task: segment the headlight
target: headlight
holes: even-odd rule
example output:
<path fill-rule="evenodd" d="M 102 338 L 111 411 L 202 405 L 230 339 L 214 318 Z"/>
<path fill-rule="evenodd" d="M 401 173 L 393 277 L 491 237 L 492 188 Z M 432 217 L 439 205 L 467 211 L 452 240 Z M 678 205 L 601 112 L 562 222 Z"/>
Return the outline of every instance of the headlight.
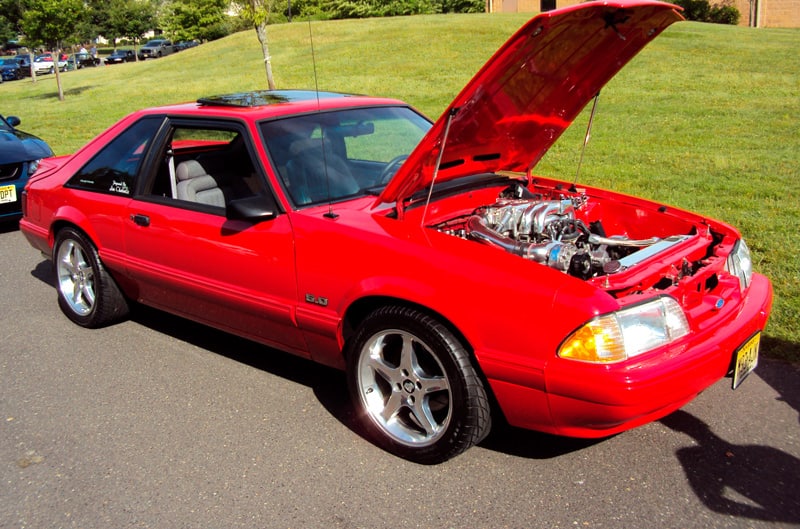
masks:
<path fill-rule="evenodd" d="M 584 325 L 567 338 L 558 350 L 559 357 L 589 362 L 604 363 L 619 362 L 667 344 L 688 334 L 689 326 L 683 311 L 674 298 L 664 296 L 648 302 L 595 318 Z"/>
<path fill-rule="evenodd" d="M 35 160 L 28 162 L 28 175 L 29 177 L 33 175 L 38 169 L 41 159 L 37 160 Z"/>
<path fill-rule="evenodd" d="M 747 289 L 751 281 L 753 270 L 751 255 L 748 247 L 743 239 L 739 239 L 735 244 L 733 250 L 727 259 L 726 266 L 726 271 L 738 277 L 740 284 L 741 290 Z"/>

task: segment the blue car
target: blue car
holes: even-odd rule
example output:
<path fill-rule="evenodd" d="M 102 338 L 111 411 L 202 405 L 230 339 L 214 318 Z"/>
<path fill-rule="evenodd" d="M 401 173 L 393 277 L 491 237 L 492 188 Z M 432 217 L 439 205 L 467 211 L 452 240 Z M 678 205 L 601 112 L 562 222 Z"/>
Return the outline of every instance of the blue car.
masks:
<path fill-rule="evenodd" d="M 19 62 L 14 58 L 0 58 L 0 76 L 1 82 L 21 79 L 23 76 Z"/>
<path fill-rule="evenodd" d="M 45 142 L 37 137 L 21 131 L 15 128 L 20 124 L 20 118 L 13 116 L 6 118 L 0 115 L 0 222 L 18 219 L 21 215 L 21 194 L 28 179 L 37 169 L 42 158 L 53 156 L 53 152 Z"/>

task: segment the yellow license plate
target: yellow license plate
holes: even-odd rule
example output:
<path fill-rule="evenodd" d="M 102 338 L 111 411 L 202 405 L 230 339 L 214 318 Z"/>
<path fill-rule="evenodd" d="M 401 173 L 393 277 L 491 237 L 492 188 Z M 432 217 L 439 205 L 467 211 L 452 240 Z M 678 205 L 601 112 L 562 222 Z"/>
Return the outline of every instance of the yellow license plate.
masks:
<path fill-rule="evenodd" d="M 752 336 L 749 340 L 736 351 L 735 358 L 734 373 L 732 387 L 735 390 L 756 367 L 758 363 L 758 358 L 760 342 L 760 332 Z"/>
<path fill-rule="evenodd" d="M 0 187 L 0 203 L 7 203 L 16 202 L 17 198 L 16 191 L 16 186 L 12 185 Z"/>

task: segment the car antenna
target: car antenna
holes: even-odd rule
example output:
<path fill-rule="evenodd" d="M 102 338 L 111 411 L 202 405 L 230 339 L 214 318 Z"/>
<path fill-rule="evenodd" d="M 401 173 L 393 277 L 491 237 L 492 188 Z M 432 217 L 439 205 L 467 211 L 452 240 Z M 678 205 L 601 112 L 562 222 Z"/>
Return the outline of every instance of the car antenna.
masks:
<path fill-rule="evenodd" d="M 330 195 L 330 182 L 328 170 L 327 157 L 325 145 L 325 128 L 320 123 L 321 145 L 325 176 L 326 192 L 328 199 L 328 210 L 323 216 L 327 218 L 334 219 L 340 216 L 333 211 Z M 315 91 L 317 107 L 317 113 L 321 112 L 319 89 L 312 30 L 311 20 L 309 17 L 308 24 L 311 53 L 315 87 Z"/>
<path fill-rule="evenodd" d="M 586 148 L 590 139 L 590 135 L 593 124 L 593 121 L 596 113 L 597 105 L 600 93 L 599 92 L 595 95 L 590 116 L 586 131 L 582 148 L 576 172 L 575 178 L 570 188 L 570 192 L 577 192 L 576 185 L 579 178 L 581 168 Z"/>
<path fill-rule="evenodd" d="M 437 178 L 443 155 L 447 142 L 452 121 L 455 116 L 461 107 L 453 107 L 449 111 L 440 147 L 433 173 L 421 219 L 421 227 L 424 227 L 426 216 L 431 198 L 434 185 Z"/>

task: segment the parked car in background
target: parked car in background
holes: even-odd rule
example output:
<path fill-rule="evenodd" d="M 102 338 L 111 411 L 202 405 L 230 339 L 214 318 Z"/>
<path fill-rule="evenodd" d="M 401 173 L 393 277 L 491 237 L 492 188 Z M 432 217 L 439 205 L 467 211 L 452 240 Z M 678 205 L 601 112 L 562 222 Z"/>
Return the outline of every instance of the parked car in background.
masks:
<path fill-rule="evenodd" d="M 181 41 L 176 43 L 175 46 L 176 51 L 180 51 L 194 47 L 196 47 L 200 43 L 196 40 L 193 40 L 189 41 Z"/>
<path fill-rule="evenodd" d="M 19 63 L 15 57 L 4 57 L 0 59 L 0 82 L 15 80 L 20 79 L 23 77 Z"/>
<path fill-rule="evenodd" d="M 31 65 L 30 56 L 27 54 L 14 56 L 14 58 L 19 65 L 21 77 L 31 77 Z"/>
<path fill-rule="evenodd" d="M 55 67 L 53 60 L 53 54 L 48 53 L 36 56 L 32 65 L 33 69 L 37 75 L 48 73 L 54 73 Z M 58 61 L 58 67 L 61 72 L 66 71 L 68 64 L 68 56 L 65 54 L 61 54 Z"/>
<path fill-rule="evenodd" d="M 80 52 L 73 55 L 70 59 L 74 64 L 74 69 L 80 69 L 84 67 L 95 67 L 101 64 L 101 59 L 93 56 L 89 53 L 84 52 Z"/>
<path fill-rule="evenodd" d="M 139 59 L 143 60 L 149 58 L 158 58 L 173 53 L 175 50 L 171 41 L 164 39 L 154 39 L 149 41 L 139 49 Z"/>
<path fill-rule="evenodd" d="M 132 62 L 136 60 L 135 51 L 128 49 L 116 49 L 108 56 L 104 59 L 106 64 L 117 64 L 127 62 Z"/>
<path fill-rule="evenodd" d="M 53 152 L 46 142 L 37 137 L 19 130 L 15 128 L 20 124 L 20 118 L 13 116 L 5 118 L 0 115 L 0 221 L 14 220 L 21 216 L 21 194 L 28 179 L 37 169 L 41 159 L 52 156 Z"/>
<path fill-rule="evenodd" d="M 386 451 L 420 463 L 436 463 L 455 456 L 484 439 L 496 419 L 517 427 L 576 437 L 606 437 L 669 415 L 726 375 L 735 390 L 757 365 L 760 338 L 773 302 L 770 280 L 756 272 L 741 232 L 726 223 L 661 203 L 574 182 L 574 170 L 560 179 L 534 173 L 537 163 L 616 72 L 665 29 L 682 18 L 676 6 L 652 0 L 603 0 L 575 5 L 534 16 L 491 57 L 434 123 L 400 100 L 301 90 L 238 93 L 136 112 L 120 121 L 72 156 L 47 159 L 25 189 L 20 229 L 31 245 L 53 259 L 59 308 L 77 326 L 100 327 L 124 318 L 132 302 L 141 302 L 343 370 L 358 428 Z M 676 163 L 698 164 L 675 149 Z"/>

